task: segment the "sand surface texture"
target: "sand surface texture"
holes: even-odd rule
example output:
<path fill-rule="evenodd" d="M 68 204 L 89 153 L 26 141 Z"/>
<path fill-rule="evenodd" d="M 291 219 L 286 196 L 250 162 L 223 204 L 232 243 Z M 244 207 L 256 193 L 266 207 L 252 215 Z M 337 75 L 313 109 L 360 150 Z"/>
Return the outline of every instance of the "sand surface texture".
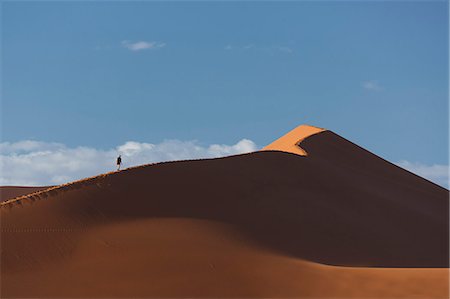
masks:
<path fill-rule="evenodd" d="M 35 187 L 15 186 L 0 186 L 0 202 L 1 202 L 17 197 L 44 190 L 49 188 L 51 187 Z"/>
<path fill-rule="evenodd" d="M 309 154 L 305 156 L 278 151 L 264 151 L 216 159 L 162 163 L 134 168 L 77 182 L 1 204 L 1 297 L 32 297 L 147 298 L 151 297 L 270 298 L 448 298 L 448 213 L 449 203 L 447 190 L 387 162 L 330 131 L 322 131 L 303 140 L 300 146 Z"/>

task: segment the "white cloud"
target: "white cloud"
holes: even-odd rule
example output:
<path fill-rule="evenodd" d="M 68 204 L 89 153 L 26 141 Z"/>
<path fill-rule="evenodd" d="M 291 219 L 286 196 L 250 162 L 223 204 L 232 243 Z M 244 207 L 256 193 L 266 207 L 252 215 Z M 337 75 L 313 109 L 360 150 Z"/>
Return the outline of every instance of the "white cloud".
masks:
<path fill-rule="evenodd" d="M 395 164 L 401 167 L 410 171 L 435 183 L 444 187 L 448 188 L 450 184 L 449 179 L 449 165 L 441 165 L 437 164 L 429 165 L 424 164 L 415 162 L 411 162 L 403 160 Z"/>
<path fill-rule="evenodd" d="M 379 85 L 378 81 L 374 80 L 368 80 L 370 81 L 365 81 L 362 83 L 362 87 L 367 90 L 374 91 L 381 91 L 382 89 L 383 88 Z"/>
<path fill-rule="evenodd" d="M 59 184 L 115 170 L 115 159 L 118 154 L 122 155 L 124 167 L 163 161 L 218 157 L 249 152 L 257 150 L 255 143 L 247 139 L 243 139 L 234 145 L 223 145 L 215 144 L 208 146 L 202 146 L 194 141 L 167 140 L 158 144 L 144 143 L 130 141 L 113 149 L 103 150 L 87 147 L 68 147 L 64 144 L 33 141 L 22 141 L 13 143 L 5 142 L 0 144 L 0 185 L 24 185 L 28 186 L 51 185 Z"/>
<path fill-rule="evenodd" d="M 5 154 L 11 153 L 30 152 L 36 150 L 52 150 L 64 147 L 64 145 L 59 143 L 51 143 L 28 140 L 24 140 L 26 141 L 21 141 L 13 143 L 6 142 L 0 143 L 0 153 Z"/>
<path fill-rule="evenodd" d="M 141 41 L 133 42 L 126 40 L 125 40 L 121 42 L 122 46 L 132 51 L 137 51 L 146 50 L 157 49 L 162 48 L 166 46 L 166 43 L 162 42 L 152 41 L 151 42 L 145 41 Z"/>

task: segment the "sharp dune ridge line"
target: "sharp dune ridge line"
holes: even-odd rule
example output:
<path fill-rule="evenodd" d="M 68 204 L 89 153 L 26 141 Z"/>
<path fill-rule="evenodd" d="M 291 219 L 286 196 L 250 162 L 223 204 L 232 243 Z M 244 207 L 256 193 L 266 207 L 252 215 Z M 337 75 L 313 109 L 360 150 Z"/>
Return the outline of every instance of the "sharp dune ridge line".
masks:
<path fill-rule="evenodd" d="M 29 187 L 19 186 L 0 186 L 0 203 L 10 199 L 16 198 L 21 196 L 26 195 L 54 187 L 54 185 L 48 185 L 46 186 Z"/>
<path fill-rule="evenodd" d="M 297 127 L 265 147 L 261 150 L 274 150 L 292 153 L 303 156 L 307 156 L 308 154 L 302 147 L 301 149 L 300 143 L 309 137 L 322 132 L 327 131 L 326 129 L 312 126 L 308 125 L 301 125 Z"/>
<path fill-rule="evenodd" d="M 31 199 L 41 199 L 40 196 L 48 193 L 52 191 L 59 190 L 63 191 L 70 190 L 72 186 L 85 183 L 92 182 L 97 179 L 101 179 L 119 171 L 110 172 L 74 181 L 59 185 L 35 192 L 20 196 L 4 201 L 0 203 L 0 209 L 5 207 L 10 208 L 16 204 L 20 205 L 22 200 Z M 129 168 L 122 170 L 121 171 L 127 170 Z M 143 165 L 139 167 L 146 166 L 147 165 Z"/>
<path fill-rule="evenodd" d="M 226 158 L 230 155 L 225 157 L 210 158 L 188 159 L 178 160 L 157 162 L 139 165 L 130 167 L 116 171 L 112 171 L 105 173 L 62 184 L 54 186 L 48 188 L 27 194 L 19 196 L 0 202 L 0 208 L 6 208 L 10 209 L 15 205 L 21 205 L 21 201 L 29 199 L 36 200 L 42 199 L 41 196 L 48 197 L 45 195 L 53 191 L 67 191 L 71 190 L 75 186 L 82 185 L 95 184 L 96 181 L 106 178 L 111 175 L 114 175 L 136 169 L 149 167 L 163 164 L 167 164 L 180 162 L 197 161 L 201 161 Z M 246 155 L 250 153 L 244 153 L 242 154 L 236 154 L 231 156 L 237 156 Z"/>
<path fill-rule="evenodd" d="M 326 131 L 326 129 L 303 124 L 297 127 L 278 139 L 261 149 L 261 151 L 280 151 L 292 153 L 302 156 L 308 156 L 307 152 L 301 148 L 300 143 L 309 137 L 316 134 Z M 72 186 L 95 181 L 117 173 L 134 169 L 144 167 L 165 163 L 170 163 L 184 161 L 197 161 L 214 159 L 218 158 L 205 158 L 203 159 L 191 159 L 172 161 L 167 161 L 151 163 L 130 167 L 119 171 L 113 171 L 78 180 L 55 186 L 50 187 L 46 189 L 20 196 L 4 201 L 0 203 L 0 208 L 5 207 L 11 208 L 15 203 L 20 205 L 20 201 L 28 199 L 41 199 L 40 196 L 55 190 L 61 190 L 63 191 L 70 190 Z M 238 154 L 242 156 L 246 154 Z"/>
<path fill-rule="evenodd" d="M 449 292 L 449 191 L 392 164 L 328 130 L 304 125 L 293 130 L 260 151 L 226 157 L 153 163 L 102 174 L 11 199 L 1 204 L 1 254 L 0 297 L 13 298 L 298 298 L 448 298 Z"/>

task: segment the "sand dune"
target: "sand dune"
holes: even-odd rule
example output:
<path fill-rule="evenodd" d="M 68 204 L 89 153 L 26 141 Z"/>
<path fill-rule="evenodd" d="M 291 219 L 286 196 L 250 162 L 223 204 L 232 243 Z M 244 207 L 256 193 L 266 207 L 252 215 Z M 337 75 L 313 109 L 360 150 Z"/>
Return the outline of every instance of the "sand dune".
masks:
<path fill-rule="evenodd" d="M 238 297 L 242 298 L 269 297 L 322 297 L 361 298 L 400 297 L 411 298 L 412 294 L 426 298 L 446 296 L 448 275 L 446 269 L 419 269 L 350 268 L 326 266 L 271 252 L 256 244 L 249 242 L 247 237 L 231 226 L 210 220 L 198 220 L 190 218 L 165 218 L 144 219 L 99 226 L 82 232 L 69 258 L 59 257 L 58 261 L 45 261 L 42 266 L 29 264 L 27 269 L 13 271 L 2 281 L 7 293 L 25 297 L 62 297 L 71 296 L 79 298 L 106 297 L 110 298 L 123 297 L 206 297 L 211 298 Z M 61 240 L 55 243 L 65 248 L 69 246 L 61 234 Z M 49 240 L 56 240 L 55 236 L 49 236 Z"/>
<path fill-rule="evenodd" d="M 0 186 L 0 202 L 1 202 L 17 197 L 44 190 L 50 188 L 48 187 L 35 187 L 15 186 Z"/>
<path fill-rule="evenodd" d="M 280 151 L 297 154 L 303 156 L 307 155 L 306 151 L 299 145 L 302 141 L 311 136 L 319 133 L 325 131 L 325 129 L 307 125 L 301 125 L 297 127 L 273 142 L 262 149 L 264 151 L 273 150 Z"/>
<path fill-rule="evenodd" d="M 217 159 L 171 162 L 139 167 L 92 178 L 1 204 L 1 297 L 277 297 L 444 298 L 448 297 L 448 190 L 404 170 L 370 153 L 330 131 L 322 131 L 302 140 L 301 145 L 307 156 L 277 151 L 265 151 Z"/>

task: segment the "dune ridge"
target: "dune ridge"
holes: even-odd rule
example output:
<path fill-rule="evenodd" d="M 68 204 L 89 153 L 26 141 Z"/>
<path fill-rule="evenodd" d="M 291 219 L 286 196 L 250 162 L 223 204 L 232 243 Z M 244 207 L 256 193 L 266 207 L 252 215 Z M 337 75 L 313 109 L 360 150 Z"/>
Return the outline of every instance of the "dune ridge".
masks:
<path fill-rule="evenodd" d="M 47 198 L 51 192 L 60 191 L 66 191 L 76 189 L 81 186 L 89 185 L 94 184 L 98 181 L 103 179 L 111 175 L 136 169 L 149 167 L 164 164 L 192 161 L 199 161 L 216 159 L 220 159 L 225 157 L 221 157 L 217 158 L 209 158 L 189 159 L 157 162 L 144 164 L 130 167 L 124 169 L 111 171 L 109 172 L 100 174 L 85 178 L 54 186 L 44 187 L 40 190 L 22 195 L 16 196 L 7 200 L 0 202 L 0 208 L 6 208 L 11 209 L 13 206 L 18 205 L 20 206 L 23 200 L 33 200 L 31 201 Z M 243 155 L 247 155 L 245 154 L 237 154 L 236 156 Z"/>
<path fill-rule="evenodd" d="M 0 186 L 0 202 L 1 202 L 14 198 L 44 190 L 49 188 L 53 186 L 35 186 L 31 187 L 27 186 Z"/>
<path fill-rule="evenodd" d="M 262 151 L 268 151 L 273 150 L 280 151 L 297 154 L 302 156 L 306 156 L 309 154 L 299 145 L 309 137 L 322 132 L 327 131 L 326 129 L 308 125 L 303 124 L 297 127 L 287 133 L 278 139 L 263 148 Z"/>

